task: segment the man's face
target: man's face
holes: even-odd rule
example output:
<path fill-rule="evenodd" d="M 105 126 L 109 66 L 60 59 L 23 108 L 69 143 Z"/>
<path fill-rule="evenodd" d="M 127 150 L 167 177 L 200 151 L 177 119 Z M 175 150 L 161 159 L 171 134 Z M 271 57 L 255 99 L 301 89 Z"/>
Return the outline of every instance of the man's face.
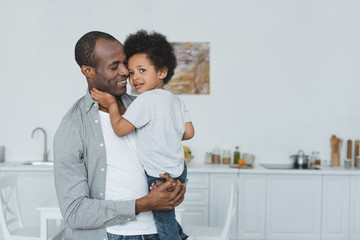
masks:
<path fill-rule="evenodd" d="M 98 89 L 109 93 L 115 96 L 120 96 L 126 93 L 126 87 L 127 79 L 129 72 L 126 66 L 126 57 L 124 53 L 122 44 L 117 41 L 111 41 L 103 39 L 99 39 L 96 43 L 94 51 L 97 57 L 97 63 L 95 69 L 95 75 L 91 82 L 89 85 L 90 88 L 94 87 Z"/>

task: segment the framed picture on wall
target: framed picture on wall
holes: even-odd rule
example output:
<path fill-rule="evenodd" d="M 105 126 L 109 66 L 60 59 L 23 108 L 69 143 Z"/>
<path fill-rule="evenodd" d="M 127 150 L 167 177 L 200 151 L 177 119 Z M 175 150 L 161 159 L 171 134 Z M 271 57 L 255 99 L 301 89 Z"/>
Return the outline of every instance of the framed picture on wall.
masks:
<path fill-rule="evenodd" d="M 169 91 L 175 94 L 210 94 L 210 79 L 209 68 L 210 46 L 210 42 L 172 42 L 176 56 L 177 60 L 177 66 L 175 70 L 174 75 L 170 81 L 166 84 L 164 88 Z"/>
<path fill-rule="evenodd" d="M 177 66 L 175 70 L 172 78 L 163 88 L 175 94 L 199 94 L 197 95 L 206 94 L 210 94 L 210 71 L 209 67 L 210 49 L 210 42 L 172 42 L 174 49 L 177 61 Z M 139 95 L 130 87 L 128 87 L 129 93 L 132 95 Z"/>

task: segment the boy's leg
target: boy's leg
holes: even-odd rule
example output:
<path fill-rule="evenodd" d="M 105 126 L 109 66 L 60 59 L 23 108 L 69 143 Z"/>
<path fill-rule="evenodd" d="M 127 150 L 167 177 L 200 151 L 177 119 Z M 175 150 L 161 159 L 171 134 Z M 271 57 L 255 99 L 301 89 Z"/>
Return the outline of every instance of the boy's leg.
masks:
<path fill-rule="evenodd" d="M 175 209 L 168 211 L 158 211 L 156 210 L 152 211 L 154 216 L 156 226 L 160 240 L 183 240 L 180 236 L 179 228 L 179 224 L 177 222 L 175 216 Z"/>
<path fill-rule="evenodd" d="M 184 169 L 182 174 L 177 178 L 181 183 L 186 184 L 187 182 L 187 167 L 185 161 L 184 164 Z M 183 230 L 180 224 L 176 221 L 178 226 L 180 237 L 183 240 L 187 239 L 188 237 L 183 231 Z"/>
<path fill-rule="evenodd" d="M 184 169 L 181 175 L 175 179 L 178 179 L 181 183 L 186 184 L 187 182 L 187 167 L 185 161 L 184 164 Z"/>
<path fill-rule="evenodd" d="M 154 210 L 152 211 L 154 216 L 156 226 L 160 240 L 183 240 L 188 238 L 189 237 L 185 234 L 184 234 L 182 229 L 178 222 L 176 221 L 175 214 L 175 209 L 168 211 L 162 211 Z M 159 180 L 163 182 L 165 181 L 165 180 L 161 178 L 157 178 L 150 176 L 147 175 L 148 184 L 149 188 L 153 182 L 154 183 Z"/>

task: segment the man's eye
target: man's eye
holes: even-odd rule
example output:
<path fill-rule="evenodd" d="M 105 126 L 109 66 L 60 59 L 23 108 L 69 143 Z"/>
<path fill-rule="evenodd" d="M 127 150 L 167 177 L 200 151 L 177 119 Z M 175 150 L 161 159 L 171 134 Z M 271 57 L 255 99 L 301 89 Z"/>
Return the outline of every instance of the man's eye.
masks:
<path fill-rule="evenodd" d="M 146 70 L 142 68 L 138 71 L 143 72 L 147 71 Z"/>
<path fill-rule="evenodd" d="M 110 68 L 113 70 L 117 70 L 118 69 L 118 65 L 115 65 L 117 66 Z"/>

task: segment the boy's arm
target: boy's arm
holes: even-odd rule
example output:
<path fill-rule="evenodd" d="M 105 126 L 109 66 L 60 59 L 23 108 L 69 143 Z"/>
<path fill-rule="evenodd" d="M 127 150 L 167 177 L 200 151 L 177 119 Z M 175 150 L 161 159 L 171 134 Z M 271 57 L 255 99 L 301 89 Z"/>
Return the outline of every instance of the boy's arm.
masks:
<path fill-rule="evenodd" d="M 191 139 L 194 135 L 194 128 L 192 122 L 186 122 L 185 125 L 185 130 L 182 140 L 187 140 Z"/>
<path fill-rule="evenodd" d="M 110 120 L 114 131 L 116 135 L 120 137 L 125 136 L 135 129 L 135 126 L 129 122 L 129 121 L 122 117 L 119 111 L 117 102 L 115 98 L 115 97 L 108 93 L 100 91 L 95 88 L 93 88 L 90 92 L 93 99 L 99 103 L 102 107 L 108 108 L 110 116 Z"/>
<path fill-rule="evenodd" d="M 117 102 L 116 101 L 114 102 L 108 106 L 110 117 L 110 119 L 113 129 L 117 136 L 121 137 L 124 136 L 128 135 L 129 133 L 135 129 L 135 126 L 127 120 L 121 116 L 120 112 L 119 111 Z"/>

